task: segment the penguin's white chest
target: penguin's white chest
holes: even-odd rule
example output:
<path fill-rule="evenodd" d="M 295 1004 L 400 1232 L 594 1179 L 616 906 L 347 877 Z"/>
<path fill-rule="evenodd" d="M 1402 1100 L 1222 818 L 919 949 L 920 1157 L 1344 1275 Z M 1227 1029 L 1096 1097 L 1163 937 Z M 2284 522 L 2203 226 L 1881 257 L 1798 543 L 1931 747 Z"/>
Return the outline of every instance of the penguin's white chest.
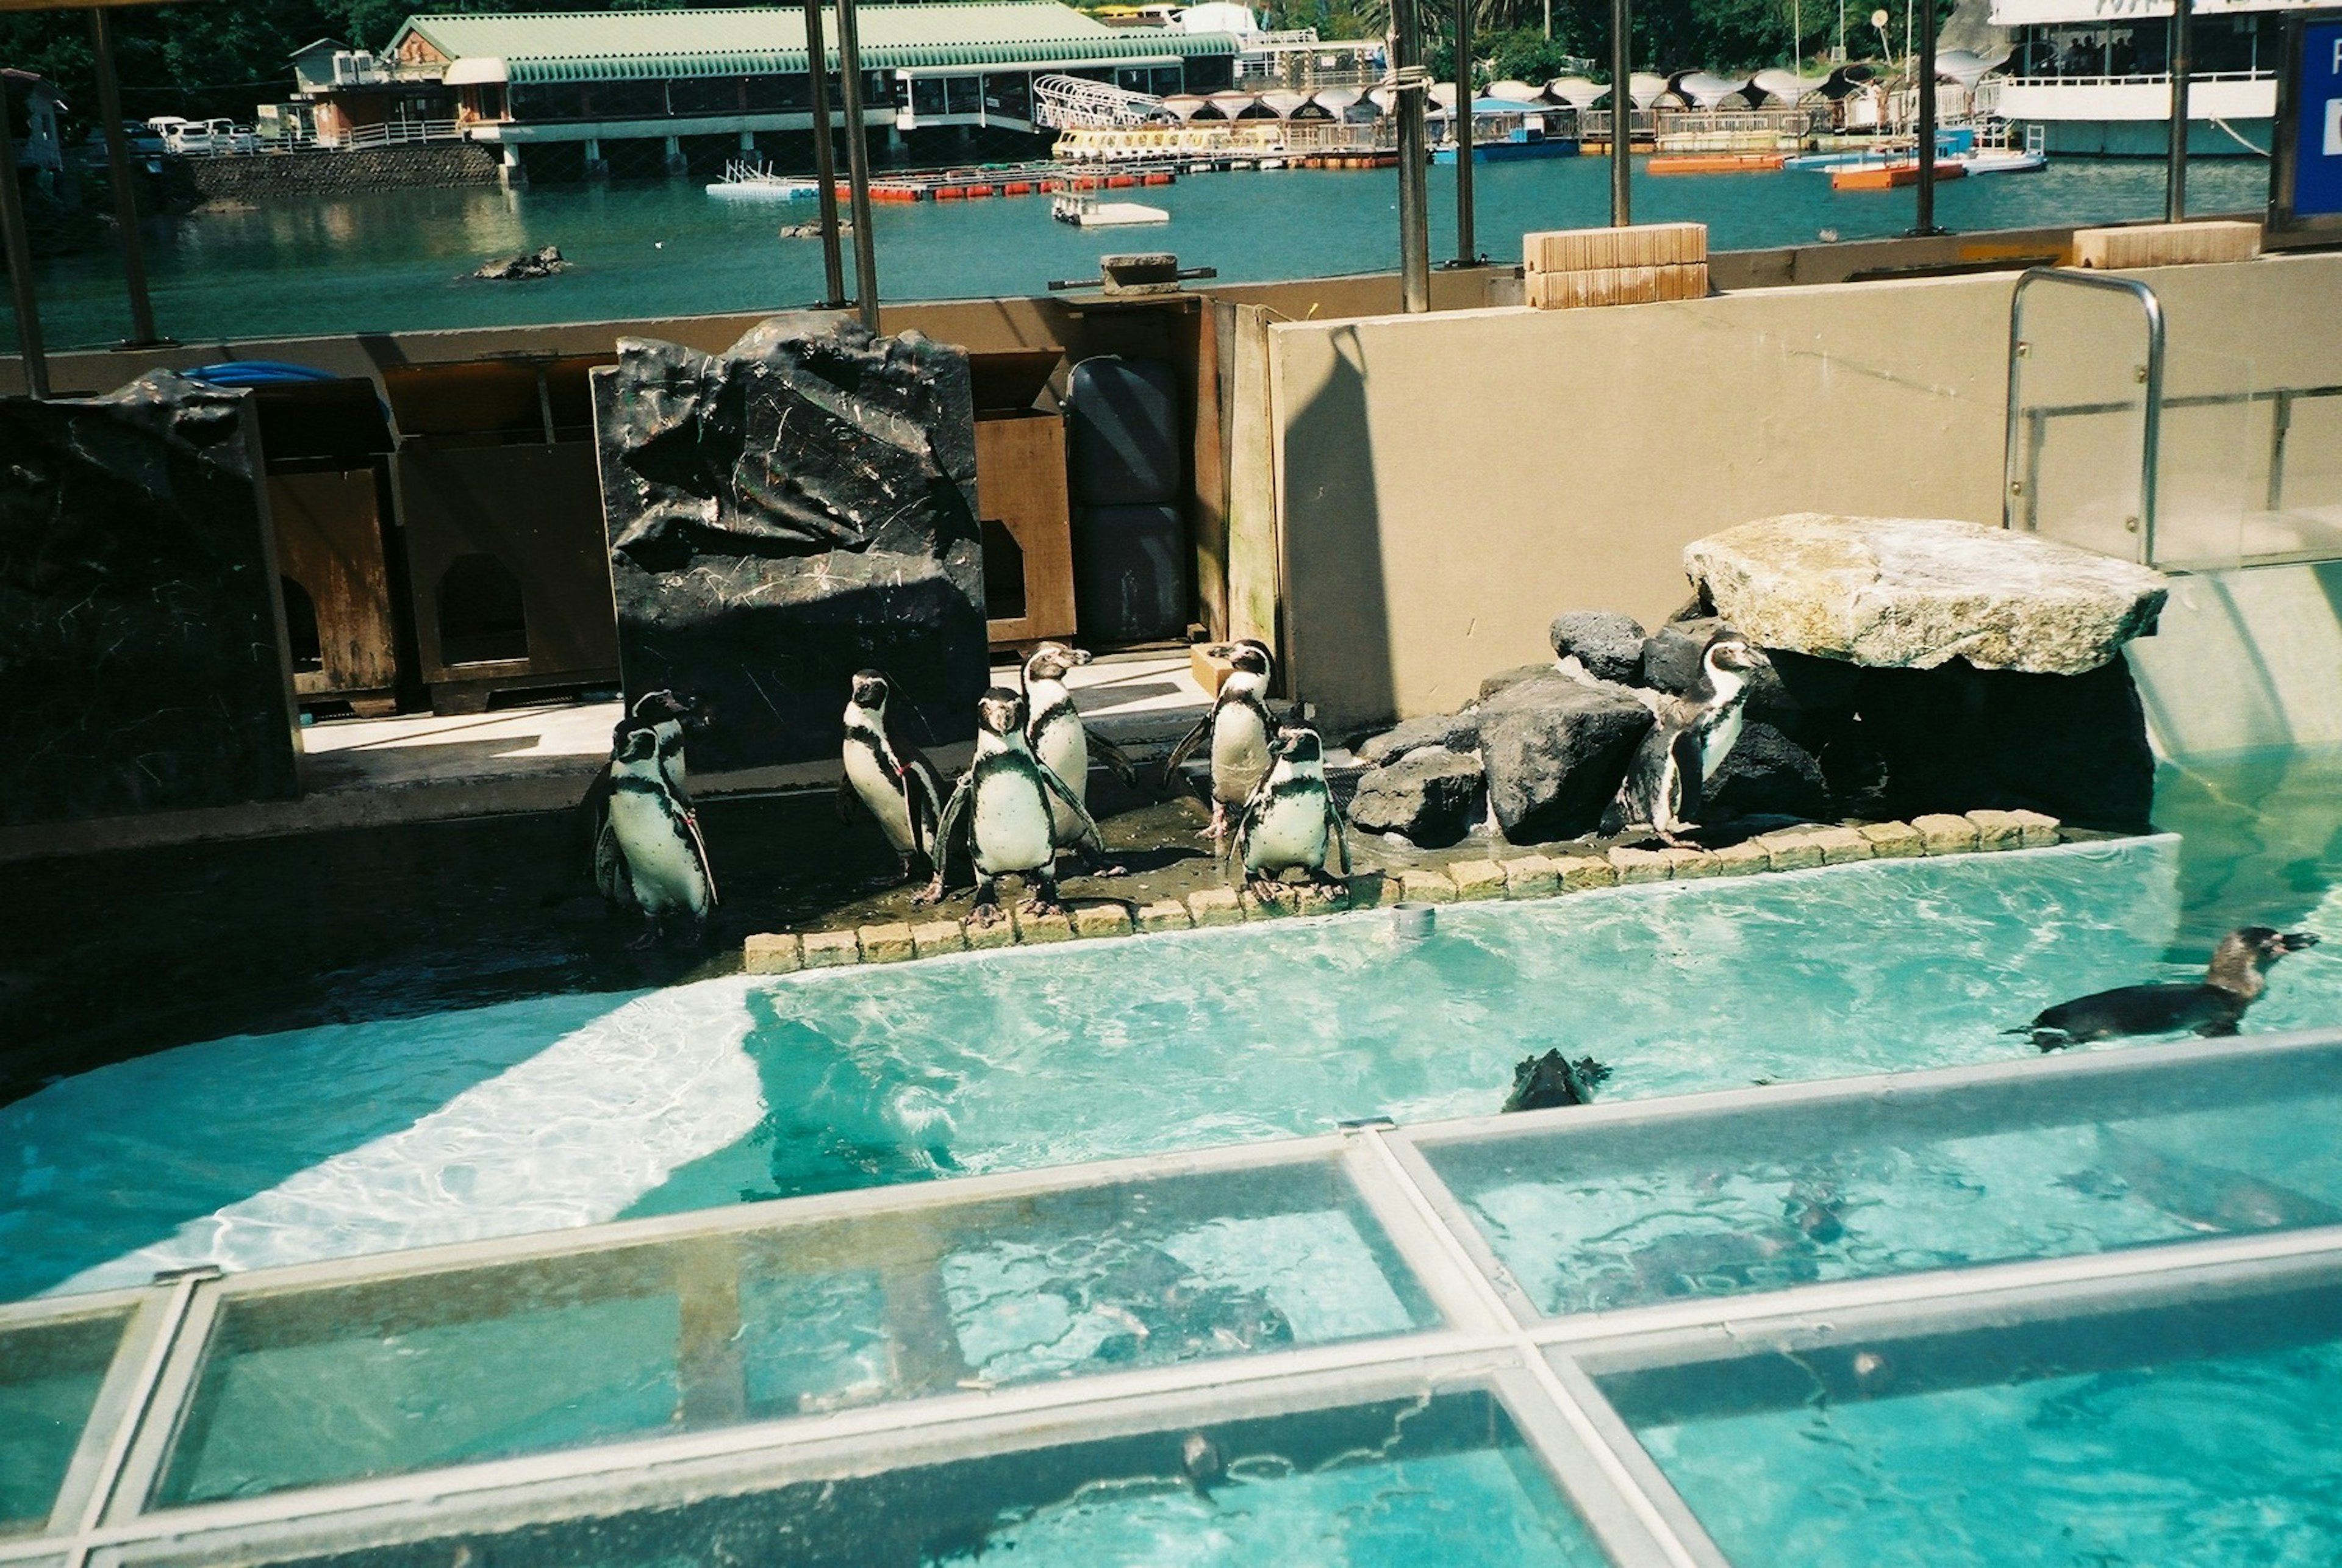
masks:
<path fill-rule="evenodd" d="M 848 781 L 879 824 L 889 844 L 899 854 L 907 854 L 914 846 L 914 835 L 903 784 L 880 760 L 875 749 L 866 742 L 850 741 L 844 750 L 844 764 Z"/>
<path fill-rule="evenodd" d="M 679 911 L 704 918 L 709 905 L 709 886 L 690 844 L 658 797 L 641 790 L 614 790 L 609 805 L 610 824 L 622 848 L 636 902 L 648 914 L 656 916 Z"/>
<path fill-rule="evenodd" d="M 1216 717 L 1212 737 L 1212 772 L 1215 797 L 1232 805 L 1242 804 L 1269 768 L 1268 737 L 1258 711 L 1246 704 L 1229 704 Z"/>
<path fill-rule="evenodd" d="M 1737 704 L 1704 736 L 1702 756 L 1703 783 L 1711 778 L 1736 744 L 1742 730 L 1745 704 Z"/>
<path fill-rule="evenodd" d="M 1055 863 L 1056 839 L 1046 790 L 1036 776 L 1020 769 L 999 768 L 989 772 L 976 786 L 971 833 L 973 857 L 979 870 L 988 875 L 1046 868 Z"/>
<path fill-rule="evenodd" d="M 1327 816 L 1324 796 L 1316 790 L 1294 789 L 1272 797 L 1250 832 L 1246 845 L 1245 863 L 1247 872 L 1279 871 L 1297 866 L 1322 868 L 1327 853 Z"/>
<path fill-rule="evenodd" d="M 1076 715 L 1068 712 L 1046 724 L 1034 738 L 1034 751 L 1043 764 L 1063 783 L 1076 800 L 1086 804 L 1086 783 L 1089 766 L 1086 730 Z M 1080 829 L 1071 806 L 1053 796 L 1049 804 L 1056 831 L 1062 840 L 1070 841 Z"/>

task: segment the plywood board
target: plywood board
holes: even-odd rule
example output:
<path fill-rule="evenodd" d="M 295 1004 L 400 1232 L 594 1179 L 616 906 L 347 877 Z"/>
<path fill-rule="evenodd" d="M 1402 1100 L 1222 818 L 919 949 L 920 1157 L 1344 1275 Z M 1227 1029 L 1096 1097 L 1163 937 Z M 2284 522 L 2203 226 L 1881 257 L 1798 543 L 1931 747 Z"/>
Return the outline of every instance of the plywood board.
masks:
<path fill-rule="evenodd" d="M 1003 525 L 1023 553 L 1024 614 L 989 619 L 987 635 L 994 645 L 1073 636 L 1076 630 L 1070 510 L 1065 461 L 1065 434 L 1061 418 L 1037 414 L 1025 417 L 978 419 L 975 424 L 979 516 Z"/>

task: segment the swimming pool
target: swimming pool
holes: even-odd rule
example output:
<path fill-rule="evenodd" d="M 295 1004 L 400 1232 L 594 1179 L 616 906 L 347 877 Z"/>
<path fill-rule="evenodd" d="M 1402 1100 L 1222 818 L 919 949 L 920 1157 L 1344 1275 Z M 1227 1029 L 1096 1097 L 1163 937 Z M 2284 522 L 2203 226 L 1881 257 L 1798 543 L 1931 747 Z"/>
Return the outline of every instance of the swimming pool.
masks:
<path fill-rule="evenodd" d="M 105 1288 L 197 1263 L 245 1269 L 851 1188 L 1319 1133 L 1345 1119 L 1384 1114 L 1409 1123 L 1495 1110 L 1518 1059 L 1556 1045 L 1596 1054 L 1615 1069 L 1604 1096 L 1616 1100 L 2031 1055 L 2029 1044 L 2003 1034 L 2048 1002 L 2119 980 L 2187 974 L 2201 959 L 2185 940 L 2187 839 L 2166 837 L 1594 892 L 1541 903 L 1449 907 L 1430 942 L 1396 944 L 1376 913 L 765 979 L 736 976 L 644 994 L 555 996 L 435 1015 L 215 1041 L 97 1070 L 0 1109 L 7 1199 L 0 1215 L 0 1298 Z M 2342 1019 L 2342 944 L 2288 958 L 2246 1027 L 2267 1032 Z"/>

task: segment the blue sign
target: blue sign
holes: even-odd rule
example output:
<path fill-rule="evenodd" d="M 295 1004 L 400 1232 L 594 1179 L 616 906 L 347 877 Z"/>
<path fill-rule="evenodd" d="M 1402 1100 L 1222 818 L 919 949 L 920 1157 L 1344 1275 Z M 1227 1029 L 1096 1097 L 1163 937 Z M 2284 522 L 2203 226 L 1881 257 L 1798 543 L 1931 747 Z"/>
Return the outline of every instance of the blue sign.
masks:
<path fill-rule="evenodd" d="M 2306 25 L 2302 35 L 2301 73 L 2293 95 L 2296 165 L 2291 210 L 2297 217 L 2342 215 L 2342 21 Z"/>

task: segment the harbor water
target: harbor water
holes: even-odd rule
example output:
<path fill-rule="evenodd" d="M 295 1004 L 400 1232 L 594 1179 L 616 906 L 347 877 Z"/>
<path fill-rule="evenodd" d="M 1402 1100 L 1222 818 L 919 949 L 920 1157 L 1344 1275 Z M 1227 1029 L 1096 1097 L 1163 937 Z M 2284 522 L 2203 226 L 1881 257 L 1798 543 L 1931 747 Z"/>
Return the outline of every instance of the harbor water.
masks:
<path fill-rule="evenodd" d="M 610 320 L 790 308 L 818 300 L 823 272 L 818 241 L 779 238 L 779 228 L 812 218 L 813 203 L 717 201 L 696 180 L 396 192 L 349 197 L 289 197 L 149 222 L 147 260 L 160 330 L 185 342 Z M 1398 255 L 1395 172 L 1291 171 L 1200 174 L 1146 193 L 1172 220 L 1143 231 L 1143 248 L 1176 250 L 1185 265 L 1216 267 L 1222 281 L 1252 282 L 1395 270 Z M 1099 255 L 1135 248 L 1135 233 L 1088 233 L 1052 221 L 1046 198 L 881 205 L 873 215 L 882 297 L 901 300 L 1040 295 L 1050 280 L 1093 277 Z M 1703 220 L 1716 250 L 1898 235 L 1915 222 L 1912 192 L 1834 192 L 1827 176 L 1800 173 L 1643 177 L 1638 168 L 1634 214 L 1641 221 Z M 2036 173 L 1951 180 L 1937 191 L 1937 224 L 1957 232 L 2157 217 L 2163 211 L 2164 171 L 2159 162 L 2076 160 Z M 1600 156 L 1496 164 L 1476 169 L 1476 240 L 1491 260 L 1516 262 L 1524 232 L 1606 223 L 1609 161 Z M 38 281 L 46 341 L 55 349 L 118 342 L 128 330 L 117 255 L 103 248 L 40 264 Z M 2191 207 L 2205 214 L 2256 210 L 2267 201 L 2267 163 L 2237 159 L 2200 162 L 2191 172 Z M 537 281 L 487 283 L 467 275 L 485 259 L 547 245 L 559 246 L 573 269 Z M 1453 169 L 1430 171 L 1434 261 L 1455 256 Z M 0 321 L 0 343 L 14 350 L 14 324 Z"/>

